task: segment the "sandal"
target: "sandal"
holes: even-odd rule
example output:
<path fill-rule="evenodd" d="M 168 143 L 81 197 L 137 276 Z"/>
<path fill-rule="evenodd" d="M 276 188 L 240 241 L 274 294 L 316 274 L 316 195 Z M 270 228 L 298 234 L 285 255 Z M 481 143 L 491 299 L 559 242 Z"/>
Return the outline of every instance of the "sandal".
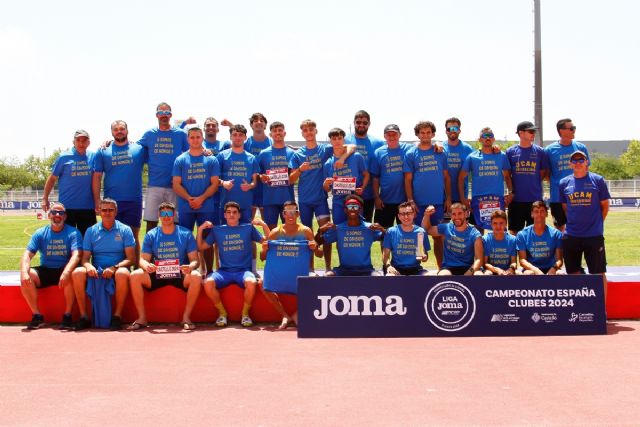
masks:
<path fill-rule="evenodd" d="M 183 331 L 191 331 L 195 329 L 195 324 L 189 321 L 184 321 L 186 322 L 182 322 L 182 327 Z"/>
<path fill-rule="evenodd" d="M 143 329 L 148 327 L 148 324 L 144 324 L 137 322 L 139 321 L 135 321 L 126 329 L 128 330 L 135 331 Z"/>

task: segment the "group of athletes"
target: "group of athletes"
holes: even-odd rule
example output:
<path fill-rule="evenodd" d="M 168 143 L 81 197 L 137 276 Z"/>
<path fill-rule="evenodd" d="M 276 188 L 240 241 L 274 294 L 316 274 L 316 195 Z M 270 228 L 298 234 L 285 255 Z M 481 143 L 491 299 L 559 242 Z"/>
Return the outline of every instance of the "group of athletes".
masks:
<path fill-rule="evenodd" d="M 537 128 L 529 121 L 517 124 L 518 144 L 502 151 L 489 127 L 479 130 L 479 149 L 461 140 L 461 121 L 453 116 L 445 122 L 446 141 L 435 144 L 436 125 L 424 120 L 414 126 L 416 143 L 402 143 L 400 128 L 393 123 L 384 127 L 384 141 L 369 135 L 370 115 L 361 109 L 354 115 L 353 135 L 334 127 L 328 134 L 329 143 L 317 142 L 316 122 L 305 120 L 299 126 L 306 145 L 297 148 L 286 145 L 284 123 L 268 121 L 261 112 L 250 116 L 251 137 L 244 126 L 208 117 L 200 127 L 192 117 L 178 127 L 172 127 L 170 105 L 161 102 L 155 110 L 159 126 L 147 131 L 138 142 L 129 142 L 127 124 L 119 119 L 111 124 L 113 140 L 104 143 L 94 152 L 88 150 L 89 134 L 81 129 L 74 134 L 73 147 L 59 156 L 45 185 L 42 207 L 51 223 L 34 232 L 21 261 L 21 291 L 32 312 L 31 330 L 46 323 L 38 307 L 37 288 L 57 285 L 64 290 L 65 308 L 61 328 L 79 330 L 91 328 L 86 306 L 87 280 L 100 278 L 114 281 L 115 303 L 110 327 L 114 330 L 122 329 L 122 309 L 130 292 L 139 316 L 127 329 L 138 330 L 148 326 L 144 303 L 145 291 L 171 285 L 187 291 L 182 329 L 195 329 L 190 315 L 203 287 L 218 311 L 216 326 L 225 327 L 229 320 L 218 290 L 233 283 L 245 289 L 241 325 L 251 327 L 250 307 L 259 288 L 282 316 L 282 329 L 297 321 L 297 315 L 286 313 L 276 293 L 265 289 L 256 271 L 257 243 L 261 243 L 260 257 L 265 260 L 270 240 L 305 242 L 317 258 L 324 258 L 326 276 L 401 275 L 458 275 L 581 274 L 583 255 L 590 274 L 602 274 L 606 290 L 603 226 L 610 196 L 604 178 L 589 171 L 589 154 L 585 145 L 575 140 L 575 127 L 570 118 L 557 121 L 559 140 L 544 148 L 534 144 Z M 376 271 L 371 262 L 372 244 L 381 241 L 382 269 Z M 429 272 L 422 267 L 431 249 L 430 235 L 438 269 Z M 148 184 L 143 212 L 142 177 L 144 164 L 148 164 Z M 550 180 L 550 207 L 542 201 L 544 180 Z M 309 263 L 309 274 L 315 277 L 314 255 L 293 262 Z M 222 141 L 217 137 L 221 126 L 229 127 L 230 141 Z M 331 246 L 336 243 L 340 265 L 332 267 Z M 81 317 L 74 325 L 70 314 L 76 300 Z M 147 223 L 142 245 L 138 238 L 142 217 Z M 59 200 L 51 203 L 49 197 L 57 181 Z M 31 259 L 40 252 L 40 267 L 30 267 Z M 545 224 L 550 208 L 555 227 Z M 319 227 L 313 232 L 314 216 Z"/>

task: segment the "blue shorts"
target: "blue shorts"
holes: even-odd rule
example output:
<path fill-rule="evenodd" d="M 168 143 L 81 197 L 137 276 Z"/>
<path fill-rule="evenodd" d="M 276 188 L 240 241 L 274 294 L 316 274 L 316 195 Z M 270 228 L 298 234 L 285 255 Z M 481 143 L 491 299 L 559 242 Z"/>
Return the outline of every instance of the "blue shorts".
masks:
<path fill-rule="evenodd" d="M 278 220 L 282 218 L 281 217 L 283 209 L 283 205 L 282 204 L 278 205 L 265 205 L 263 208 L 263 218 L 266 223 L 270 226 L 278 224 Z"/>
<path fill-rule="evenodd" d="M 471 207 L 477 227 L 487 230 L 491 230 L 491 216 L 493 212 L 499 209 L 504 211 L 505 207 L 504 198 L 503 196 L 484 195 L 482 196 L 473 196 L 471 202 Z"/>
<path fill-rule="evenodd" d="M 255 207 L 263 207 L 263 185 L 262 181 L 258 178 L 256 187 L 252 190 L 253 192 L 253 199 L 252 206 Z"/>
<path fill-rule="evenodd" d="M 444 204 L 437 204 L 433 205 L 435 209 L 435 213 L 432 214 L 430 218 L 430 222 L 432 226 L 437 225 L 441 223 L 444 217 Z M 425 211 L 428 205 L 418 206 L 418 211 L 416 216 L 414 220 L 414 224 L 418 226 L 422 227 L 422 222 Z"/>
<path fill-rule="evenodd" d="M 344 199 L 338 199 L 338 200 L 334 197 L 332 204 L 332 210 L 331 215 L 333 219 L 332 222 L 335 224 L 340 224 L 347 221 L 346 213 L 344 211 Z"/>
<path fill-rule="evenodd" d="M 310 204 L 299 202 L 300 219 L 302 224 L 312 229 L 314 213 L 317 220 L 330 217 L 330 213 L 327 199 L 323 199 L 321 202 Z"/>
<path fill-rule="evenodd" d="M 127 225 L 132 228 L 141 228 L 142 208 L 142 201 L 120 201 L 116 200 L 118 207 L 118 212 L 115 219 Z"/>
<path fill-rule="evenodd" d="M 250 271 L 231 272 L 222 270 L 218 270 L 213 272 L 208 275 L 206 280 L 210 279 L 214 281 L 217 289 L 221 289 L 226 287 L 232 284 L 237 284 L 240 288 L 244 289 L 244 284 L 246 280 L 251 280 L 255 281 L 255 275 Z"/>
<path fill-rule="evenodd" d="M 198 226 L 202 224 L 206 221 L 211 221 L 215 225 L 219 225 L 214 221 L 216 221 L 215 212 L 180 212 L 178 224 L 183 227 L 187 228 L 188 230 L 193 231 L 194 225 L 197 223 Z"/>

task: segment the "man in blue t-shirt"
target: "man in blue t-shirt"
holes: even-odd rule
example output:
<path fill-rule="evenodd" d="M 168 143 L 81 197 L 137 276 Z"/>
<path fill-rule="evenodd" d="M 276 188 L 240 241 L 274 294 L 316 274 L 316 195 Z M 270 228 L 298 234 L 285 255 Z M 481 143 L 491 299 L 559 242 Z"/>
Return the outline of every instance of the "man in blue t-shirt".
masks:
<path fill-rule="evenodd" d="M 84 130 L 77 130 L 74 135 L 73 148 L 60 154 L 53 165 L 52 172 L 46 181 L 43 193 L 42 208 L 47 213 L 50 207 L 49 196 L 57 180 L 58 183 L 59 200 L 66 208 L 66 223 L 76 228 L 84 235 L 86 229 L 96 223 L 95 207 L 92 191 L 92 173 L 94 165 L 94 153 L 86 150 L 90 144 L 89 134 Z"/>
<path fill-rule="evenodd" d="M 458 190 L 458 175 L 466 158 L 474 151 L 473 147 L 467 143 L 459 139 L 461 131 L 461 121 L 456 117 L 451 117 L 445 121 L 445 131 L 448 139 L 443 143 L 445 153 L 447 157 L 447 166 L 451 183 L 451 197 L 452 203 L 458 202 L 462 202 L 461 195 Z M 464 179 L 464 190 L 462 194 L 468 194 L 468 179 Z M 473 224 L 473 217 L 469 217 L 469 221 Z M 445 220 L 449 215 L 445 210 Z"/>
<path fill-rule="evenodd" d="M 416 215 L 416 205 L 412 202 L 408 201 L 400 204 L 398 208 L 398 214 L 399 224 L 387 229 L 383 242 L 383 268 L 387 276 L 410 275 L 427 275 L 427 270 L 422 267 L 421 263 L 428 261 L 428 251 L 431 249 L 427 235 L 423 228 L 414 224 L 414 220 Z M 389 259 L 391 256 L 391 261 L 389 266 Z"/>
<path fill-rule="evenodd" d="M 176 195 L 172 188 L 172 168 L 177 157 L 189 148 L 186 135 L 182 129 L 171 126 L 172 111 L 170 106 L 166 102 L 162 102 L 157 105 L 156 112 L 158 127 L 148 130 L 137 143 L 144 147 L 148 156 L 148 170 L 149 178 L 145 201 L 144 218 L 148 232 L 157 225 L 157 214 L 160 203 L 165 202 L 176 204 Z"/>
<path fill-rule="evenodd" d="M 257 158 L 261 151 L 271 146 L 273 142 L 266 132 L 268 122 L 266 116 L 259 112 L 255 112 L 249 119 L 249 123 L 252 130 L 252 136 L 248 137 L 244 143 L 244 149 L 255 157 Z M 255 218 L 255 212 L 259 209 L 262 217 L 263 211 L 263 184 L 259 179 L 254 190 L 253 189 L 253 194 L 251 218 Z"/>
<path fill-rule="evenodd" d="M 428 206 L 424 214 L 422 222 L 423 228 L 432 236 L 442 236 L 444 242 L 443 261 L 442 268 L 438 270 L 438 275 L 473 275 L 480 270 L 483 262 L 483 248 L 481 235 L 477 229 L 468 223 L 468 215 L 467 206 L 461 203 L 454 203 L 451 207 L 451 222 L 432 225 L 430 217 L 436 212 L 434 206 Z"/>
<path fill-rule="evenodd" d="M 75 269 L 72 276 L 74 289 L 81 317 L 74 330 L 82 330 L 91 327 L 86 308 L 86 291 L 87 277 L 109 279 L 115 279 L 115 296 L 116 306 L 111 321 L 111 330 L 121 330 L 121 316 L 129 287 L 130 267 L 135 264 L 135 240 L 130 227 L 116 220 L 117 212 L 117 201 L 108 198 L 102 200 L 99 205 L 100 209 L 101 221 L 88 229 L 83 240 L 82 263 Z M 103 273 L 99 274 L 97 268 L 101 269 Z"/>
<path fill-rule="evenodd" d="M 74 294 L 72 280 L 72 272 L 80 260 L 80 254 L 82 238 L 77 229 L 65 224 L 66 215 L 64 204 L 54 201 L 48 213 L 50 224 L 39 229 L 33 234 L 21 259 L 20 268 L 21 292 L 32 313 L 32 319 L 26 328 L 31 329 L 37 329 L 44 324 L 44 318 L 39 308 L 37 290 L 46 287 L 56 285 L 64 291 L 65 309 L 60 329 L 71 329 L 71 312 L 74 300 Z M 40 267 L 30 267 L 30 263 L 36 253 L 40 253 Z"/>
<path fill-rule="evenodd" d="M 554 225 L 563 232 L 567 219 L 560 200 L 559 183 L 561 179 L 572 174 L 569 158 L 576 151 L 582 151 L 587 157 L 589 161 L 589 153 L 585 145 L 575 140 L 575 135 L 576 127 L 570 118 L 565 118 L 558 121 L 556 126 L 560 139 L 544 148 L 547 155 L 550 167 L 550 195 L 551 199 L 550 204 L 551 212 L 554 219 Z"/>
<path fill-rule="evenodd" d="M 340 265 L 332 270 L 326 272 L 325 276 L 380 276 L 383 272 L 378 272 L 373 268 L 371 260 L 371 247 L 374 241 L 381 241 L 384 236 L 385 229 L 378 224 L 371 224 L 363 221 L 361 216 L 363 211 L 364 201 L 359 195 L 347 195 L 344 201 L 344 208 L 347 220 L 341 224 L 328 223 L 319 229 L 316 238 L 317 244 L 336 243 Z"/>
<path fill-rule="evenodd" d="M 491 221 L 492 231 L 483 236 L 484 268 L 484 275 L 510 275 L 519 274 L 516 261 L 517 257 L 516 242 L 516 237 L 506 231 L 507 225 L 507 215 L 503 210 L 494 211 L 491 217 Z M 481 274 L 480 271 L 475 274 Z"/>
<path fill-rule="evenodd" d="M 195 330 L 195 325 L 191 322 L 190 315 L 200 294 L 202 278 L 198 270 L 199 265 L 197 243 L 191 231 L 175 223 L 176 208 L 172 203 L 162 202 L 159 208 L 159 220 L 160 226 L 153 229 L 145 235 L 138 269 L 132 272 L 130 279 L 131 294 L 138 314 L 137 319 L 127 328 L 131 330 L 137 330 L 147 327 L 147 321 L 144 303 L 144 289 L 151 291 L 169 285 L 173 286 L 186 292 L 186 302 L 181 324 L 184 330 Z"/>
<path fill-rule="evenodd" d="M 204 147 L 212 156 L 217 157 L 220 152 L 231 148 L 231 143 L 229 140 L 223 141 L 218 140 L 219 124 L 217 120 L 213 117 L 207 117 L 204 122 Z M 212 221 L 214 225 L 219 225 L 221 216 L 220 211 L 220 200 L 221 192 L 219 188 L 214 195 L 213 200 L 215 212 L 214 221 Z"/>
<path fill-rule="evenodd" d="M 419 143 L 414 146 L 407 152 L 403 166 L 404 178 L 404 185 L 408 200 L 412 200 L 416 203 L 418 210 L 415 216 L 416 225 L 420 225 L 426 206 L 433 205 L 437 212 L 430 217 L 433 224 L 439 224 L 443 220 L 445 212 L 449 211 L 452 201 L 451 197 L 452 187 L 448 169 L 447 154 L 443 151 L 438 151 L 432 141 L 436 131 L 435 125 L 429 121 L 420 121 L 414 128 L 415 135 L 419 138 Z M 434 254 L 439 269 L 442 265 L 443 249 L 443 241 L 441 236 L 433 238 Z"/>
<path fill-rule="evenodd" d="M 581 265 L 583 254 L 590 274 L 602 274 L 606 298 L 607 283 L 606 276 L 606 255 L 604 237 L 604 221 L 608 213 L 610 195 L 607 185 L 602 176 L 589 171 L 589 161 L 585 152 L 577 150 L 570 156 L 570 165 L 574 173 L 562 179 L 559 184 L 560 201 L 566 214 L 567 221 L 563 244 L 563 251 L 567 274 L 579 274 L 583 272 Z"/>
<path fill-rule="evenodd" d="M 464 204 L 471 208 L 477 228 L 482 235 L 484 229 L 491 229 L 490 219 L 493 212 L 497 210 L 504 210 L 511 200 L 512 186 L 509 161 L 503 152 L 496 153 L 493 148 L 495 138 L 491 128 L 486 127 L 481 130 L 479 138 L 481 149 L 470 154 L 464 161 L 458 176 L 458 191 Z M 472 198 L 470 202 L 465 191 L 465 180 L 468 175 L 472 178 Z M 504 191 L 505 183 L 509 193 L 505 198 Z"/>
<path fill-rule="evenodd" d="M 142 211 L 142 176 L 144 164 L 147 160 L 144 148 L 138 144 L 131 144 L 128 139 L 128 130 L 127 123 L 122 120 L 116 120 L 111 125 L 111 132 L 114 139 L 113 143 L 97 151 L 95 155 L 92 186 L 95 208 L 97 212 L 100 206 L 102 181 L 104 177 L 104 197 L 114 199 L 118 204 L 118 213 L 117 220 L 131 227 L 136 243 L 136 260 L 139 255 L 140 246 L 139 241 L 139 230 L 141 225 Z"/>
<path fill-rule="evenodd" d="M 537 201 L 532 204 L 531 215 L 533 219 L 533 225 L 528 226 L 518 233 L 516 237 L 516 248 L 518 252 L 519 261 L 525 275 L 548 275 L 565 274 L 561 270 L 563 263 L 562 234 L 557 229 L 546 226 L 546 219 L 548 215 L 548 210 L 546 204 L 542 201 Z"/>
<path fill-rule="evenodd" d="M 242 311 L 241 326 L 246 327 L 252 326 L 253 322 L 249 315 L 256 288 L 256 278 L 252 271 L 252 253 L 255 246 L 252 242 L 261 242 L 263 238 L 253 224 L 258 224 L 262 226 L 264 234 L 269 235 L 269 229 L 261 219 L 254 219 L 252 223 L 240 223 L 241 209 L 239 203 L 231 201 L 226 203 L 223 209 L 226 225 L 215 226 L 210 222 L 206 222 L 198 227 L 197 241 L 199 250 L 204 251 L 215 243 L 218 248 L 220 267 L 217 271 L 211 272 L 204 281 L 205 292 L 218 310 L 219 315 L 216 321 L 216 326 L 223 327 L 228 324 L 227 313 L 220 297 L 219 289 L 235 284 L 244 289 L 244 302 Z M 204 239 L 203 231 L 211 228 L 210 234 Z"/>
<path fill-rule="evenodd" d="M 531 206 L 533 202 L 543 199 L 543 192 L 542 181 L 548 177 L 549 171 L 549 164 L 547 155 L 542 147 L 534 144 L 537 127 L 529 121 L 525 121 L 518 124 L 516 132 L 520 140 L 518 145 L 513 145 L 505 151 L 510 164 L 514 195 L 508 209 L 508 217 L 509 231 L 514 235 L 528 225 L 532 225 Z"/>

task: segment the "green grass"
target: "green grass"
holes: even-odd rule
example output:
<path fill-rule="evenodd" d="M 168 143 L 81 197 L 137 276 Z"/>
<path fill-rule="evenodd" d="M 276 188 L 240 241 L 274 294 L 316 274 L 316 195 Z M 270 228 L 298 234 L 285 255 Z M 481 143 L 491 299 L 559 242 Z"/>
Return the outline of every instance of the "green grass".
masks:
<path fill-rule="evenodd" d="M 605 224 L 605 234 L 608 265 L 613 266 L 640 266 L 640 247 L 635 236 L 640 220 L 640 210 L 632 211 L 610 211 Z M 38 228 L 47 225 L 46 221 L 38 220 L 34 216 L 6 216 L 0 217 L 0 270 L 18 270 L 20 258 L 27 244 L 31 234 Z M 378 243 L 375 243 L 372 249 L 372 259 L 374 267 L 379 268 L 381 264 L 381 254 Z M 429 252 L 430 259 L 426 264 L 426 268 L 431 269 L 435 267 L 435 259 L 432 252 Z M 318 269 L 324 269 L 324 260 L 316 258 L 316 265 Z M 333 265 L 338 266 L 338 259 L 334 244 L 333 255 Z M 32 262 L 32 265 L 38 265 L 37 255 Z M 258 261 L 259 268 L 263 268 L 263 263 Z"/>

